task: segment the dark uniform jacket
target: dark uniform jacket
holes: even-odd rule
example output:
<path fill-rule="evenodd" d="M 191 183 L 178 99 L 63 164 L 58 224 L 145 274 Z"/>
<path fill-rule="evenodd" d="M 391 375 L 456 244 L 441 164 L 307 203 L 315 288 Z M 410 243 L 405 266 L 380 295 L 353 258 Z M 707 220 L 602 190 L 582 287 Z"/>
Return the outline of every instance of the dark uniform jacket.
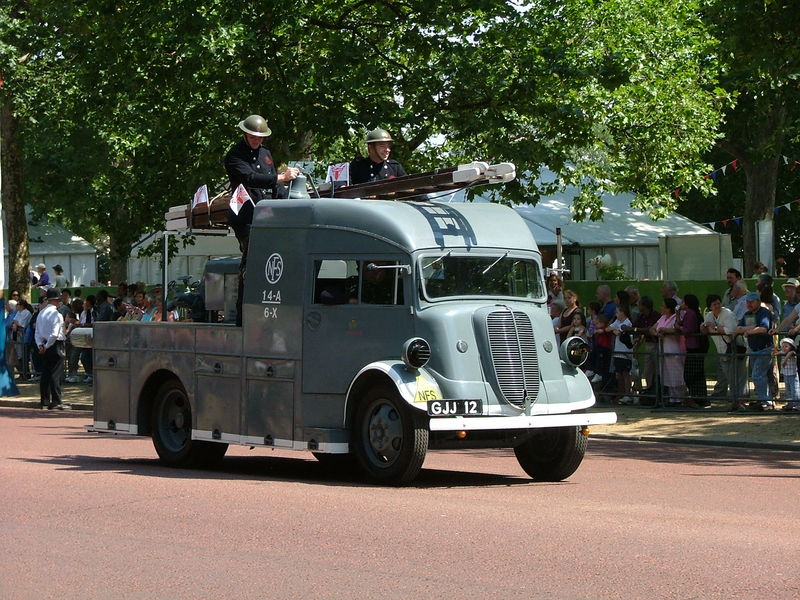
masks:
<path fill-rule="evenodd" d="M 277 181 L 278 174 L 270 152 L 262 146 L 254 150 L 242 139 L 230 149 L 225 158 L 224 165 L 229 178 L 232 193 L 236 190 L 240 184 L 244 186 L 255 204 L 263 199 L 282 198 L 286 197 L 286 188 Z M 233 226 L 249 225 L 252 221 L 254 204 L 246 202 L 241 208 L 237 216 L 229 208 L 228 223 Z"/>
<path fill-rule="evenodd" d="M 369 157 L 360 157 L 353 160 L 350 164 L 350 184 L 357 184 L 396 178 L 400 176 L 405 176 L 406 172 L 402 166 L 398 161 L 391 159 L 377 163 L 373 162 Z"/>

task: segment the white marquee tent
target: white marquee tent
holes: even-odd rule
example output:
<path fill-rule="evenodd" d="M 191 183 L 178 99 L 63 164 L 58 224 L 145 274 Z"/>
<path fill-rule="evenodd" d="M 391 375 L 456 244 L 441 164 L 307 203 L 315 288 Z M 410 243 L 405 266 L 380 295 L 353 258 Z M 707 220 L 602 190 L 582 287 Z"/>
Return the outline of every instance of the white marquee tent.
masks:
<path fill-rule="evenodd" d="M 588 265 L 588 261 L 598 255 L 608 255 L 613 263 L 624 265 L 629 275 L 636 279 L 658 279 L 664 277 L 660 249 L 668 238 L 678 236 L 713 236 L 706 241 L 713 246 L 719 246 L 717 238 L 722 237 L 706 227 L 676 213 L 658 221 L 651 220 L 648 215 L 631 209 L 632 194 L 607 195 L 603 197 L 603 220 L 576 222 L 572 219 L 572 195 L 565 193 L 543 198 L 535 205 L 519 205 L 514 208 L 526 222 L 536 238 L 540 248 L 556 247 L 556 229 L 561 229 L 563 251 L 567 265 L 575 279 L 595 279 L 595 268 Z M 709 277 L 717 277 L 719 273 L 709 273 Z"/>
<path fill-rule="evenodd" d="M 730 238 L 674 212 L 662 220 L 654 221 L 646 214 L 631 208 L 630 204 L 635 195 L 628 193 L 603 195 L 603 221 L 573 221 L 573 198 L 579 194 L 577 188 L 568 187 L 564 190 L 542 198 L 534 205 L 524 204 L 513 207 L 527 223 L 550 266 L 554 260 L 557 241 L 557 228 L 561 230 L 564 261 L 572 279 L 593 280 L 597 278 L 595 268 L 587 262 L 597 256 L 608 255 L 613 264 L 624 264 L 627 274 L 634 279 L 686 278 L 698 276 L 698 271 L 711 278 L 724 277 L 724 272 L 730 264 Z M 689 265 L 683 255 L 678 259 L 676 249 L 682 246 L 691 251 L 690 257 L 698 259 Z M 556 175 L 544 169 L 542 180 L 553 181 Z M 463 193 L 453 195 L 453 201 L 463 200 Z M 681 263 L 695 270 L 679 269 Z M 676 239 L 681 240 L 681 244 L 667 243 Z M 475 201 L 486 201 L 485 197 Z"/>
<path fill-rule="evenodd" d="M 31 267 L 41 263 L 45 264 L 51 277 L 54 275 L 52 267 L 58 263 L 62 266 L 65 275 L 71 286 L 89 286 L 97 278 L 96 249 L 83 238 L 76 235 L 57 223 L 48 223 L 32 220 L 30 216 L 30 208 L 26 206 L 26 217 L 28 221 L 28 226 L 30 261 Z M 4 257 L 3 255 L 5 273 L 8 274 L 8 237 L 4 219 L 3 223 Z"/>
<path fill-rule="evenodd" d="M 195 235 L 194 244 L 184 247 L 180 243 L 178 253 L 170 259 L 168 271 L 168 280 L 174 280 L 184 275 L 189 275 L 195 280 L 201 280 L 206 261 L 213 258 L 240 256 L 239 245 L 233 233 L 226 235 Z M 128 282 L 134 282 L 141 281 L 149 285 L 162 282 L 162 256 L 160 252 L 153 256 L 145 257 L 139 257 L 139 246 L 132 248 L 128 262 Z M 139 243 L 142 247 L 146 247 L 153 243 L 163 244 L 163 232 L 157 232 L 148 236 L 143 236 Z M 167 232 L 173 234 L 178 232 Z"/>

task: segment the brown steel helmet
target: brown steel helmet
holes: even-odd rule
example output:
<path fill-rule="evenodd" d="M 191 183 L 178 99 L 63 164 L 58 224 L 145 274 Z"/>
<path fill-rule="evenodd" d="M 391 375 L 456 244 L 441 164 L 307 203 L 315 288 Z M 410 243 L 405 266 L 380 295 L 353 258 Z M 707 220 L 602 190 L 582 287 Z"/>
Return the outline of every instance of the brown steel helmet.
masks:
<path fill-rule="evenodd" d="M 388 131 L 381 128 L 377 128 L 367 133 L 365 140 L 367 144 L 379 142 L 392 142 L 394 141 L 391 137 Z"/>
<path fill-rule="evenodd" d="M 246 133 L 254 136 L 263 137 L 271 136 L 271 131 L 267 124 L 267 121 L 259 115 L 255 114 L 249 116 L 238 124 L 239 128 Z"/>

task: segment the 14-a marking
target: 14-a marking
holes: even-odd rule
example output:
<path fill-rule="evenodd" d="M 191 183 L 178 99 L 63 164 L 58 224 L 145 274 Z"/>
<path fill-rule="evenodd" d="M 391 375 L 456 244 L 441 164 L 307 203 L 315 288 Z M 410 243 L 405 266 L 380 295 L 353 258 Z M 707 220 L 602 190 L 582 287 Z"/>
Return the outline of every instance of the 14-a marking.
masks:
<path fill-rule="evenodd" d="M 266 290 L 262 290 L 262 304 L 281 304 L 281 291 Z"/>

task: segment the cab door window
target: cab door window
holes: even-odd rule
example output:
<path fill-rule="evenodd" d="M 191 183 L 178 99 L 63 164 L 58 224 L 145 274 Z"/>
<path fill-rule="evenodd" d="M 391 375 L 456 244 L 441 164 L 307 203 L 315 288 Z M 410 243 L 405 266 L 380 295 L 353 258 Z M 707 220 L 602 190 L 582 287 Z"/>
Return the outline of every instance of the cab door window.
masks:
<path fill-rule="evenodd" d="M 332 305 L 337 304 L 356 303 L 358 296 L 358 280 L 359 266 L 357 261 L 342 259 L 315 260 L 314 303 Z"/>
<path fill-rule="evenodd" d="M 399 262 L 374 259 L 356 261 L 351 259 L 326 259 L 315 261 L 314 303 L 331 305 L 346 304 L 402 305 L 404 301 L 402 269 L 397 266 Z"/>
<path fill-rule="evenodd" d="M 365 260 L 361 262 L 361 288 L 360 303 L 367 304 L 397 305 L 404 304 L 402 270 L 397 267 L 397 261 Z"/>

